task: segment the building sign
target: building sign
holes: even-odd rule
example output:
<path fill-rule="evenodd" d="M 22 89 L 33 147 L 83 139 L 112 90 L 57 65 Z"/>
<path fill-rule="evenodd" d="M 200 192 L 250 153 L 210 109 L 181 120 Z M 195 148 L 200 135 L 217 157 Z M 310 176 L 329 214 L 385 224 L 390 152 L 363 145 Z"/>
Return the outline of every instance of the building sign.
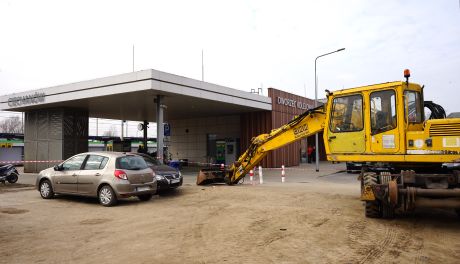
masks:
<path fill-rule="evenodd" d="M 46 94 L 44 93 L 35 92 L 34 94 L 27 95 L 15 97 L 12 97 L 8 99 L 8 106 L 13 107 L 25 105 L 36 104 L 45 102 L 45 98 Z"/>
<path fill-rule="evenodd" d="M 312 108 L 311 106 L 306 103 L 298 101 L 291 99 L 281 97 L 277 97 L 277 102 L 278 104 L 287 106 L 300 109 L 305 110 Z"/>

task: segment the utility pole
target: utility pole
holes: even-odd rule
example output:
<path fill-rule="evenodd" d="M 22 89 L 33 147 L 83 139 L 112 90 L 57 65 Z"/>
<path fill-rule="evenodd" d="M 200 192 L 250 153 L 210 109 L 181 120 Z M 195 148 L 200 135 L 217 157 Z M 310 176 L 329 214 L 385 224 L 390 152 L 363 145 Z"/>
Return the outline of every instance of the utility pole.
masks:
<path fill-rule="evenodd" d="M 318 85 L 317 68 L 317 62 L 318 58 L 338 52 L 345 50 L 345 48 L 342 48 L 335 51 L 329 52 L 316 57 L 315 62 L 315 97 L 314 106 L 316 109 L 317 105 L 317 99 L 318 101 L 317 94 Z M 315 158 L 316 168 L 316 172 L 319 172 L 319 142 L 318 133 L 316 133 L 315 136 Z"/>

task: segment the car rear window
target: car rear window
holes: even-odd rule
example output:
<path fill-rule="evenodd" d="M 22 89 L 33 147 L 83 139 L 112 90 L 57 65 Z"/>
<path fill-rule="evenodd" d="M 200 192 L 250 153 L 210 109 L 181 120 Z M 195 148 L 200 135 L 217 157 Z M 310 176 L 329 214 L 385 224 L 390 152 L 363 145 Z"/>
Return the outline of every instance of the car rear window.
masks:
<path fill-rule="evenodd" d="M 116 167 L 117 169 L 134 170 L 140 170 L 148 168 L 148 167 L 146 163 L 142 157 L 131 155 L 127 155 L 129 156 L 124 156 L 116 158 Z"/>

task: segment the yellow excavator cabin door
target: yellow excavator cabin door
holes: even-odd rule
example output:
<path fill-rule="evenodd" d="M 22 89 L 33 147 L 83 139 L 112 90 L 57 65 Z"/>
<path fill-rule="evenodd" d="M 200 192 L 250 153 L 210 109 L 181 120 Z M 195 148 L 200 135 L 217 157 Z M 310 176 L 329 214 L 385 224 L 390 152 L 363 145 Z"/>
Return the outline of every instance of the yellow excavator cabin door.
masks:
<path fill-rule="evenodd" d="M 394 153 L 399 151 L 400 133 L 398 123 L 397 95 L 395 90 L 391 89 L 376 91 L 371 93 L 369 98 L 370 102 L 370 111 L 367 113 L 370 114 L 370 134 L 371 140 L 370 144 L 372 153 Z"/>
<path fill-rule="evenodd" d="M 340 96 L 333 98 L 327 131 L 327 135 L 326 139 L 328 142 L 330 153 L 363 153 L 365 150 L 365 134 L 363 114 L 363 97 L 361 93 L 342 96 Z"/>

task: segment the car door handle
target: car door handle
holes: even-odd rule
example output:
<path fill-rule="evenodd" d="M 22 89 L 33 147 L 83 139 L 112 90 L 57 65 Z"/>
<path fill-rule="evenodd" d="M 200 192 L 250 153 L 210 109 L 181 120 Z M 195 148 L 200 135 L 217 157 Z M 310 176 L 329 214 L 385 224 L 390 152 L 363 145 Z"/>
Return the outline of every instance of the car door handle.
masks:
<path fill-rule="evenodd" d="M 101 174 L 100 173 L 96 173 L 95 176 L 101 176 Z"/>
<path fill-rule="evenodd" d="M 330 142 L 332 139 L 336 139 L 336 136 L 331 136 L 327 139 L 329 139 Z"/>
<path fill-rule="evenodd" d="M 77 176 L 77 174 L 72 174 L 73 177 Z"/>

